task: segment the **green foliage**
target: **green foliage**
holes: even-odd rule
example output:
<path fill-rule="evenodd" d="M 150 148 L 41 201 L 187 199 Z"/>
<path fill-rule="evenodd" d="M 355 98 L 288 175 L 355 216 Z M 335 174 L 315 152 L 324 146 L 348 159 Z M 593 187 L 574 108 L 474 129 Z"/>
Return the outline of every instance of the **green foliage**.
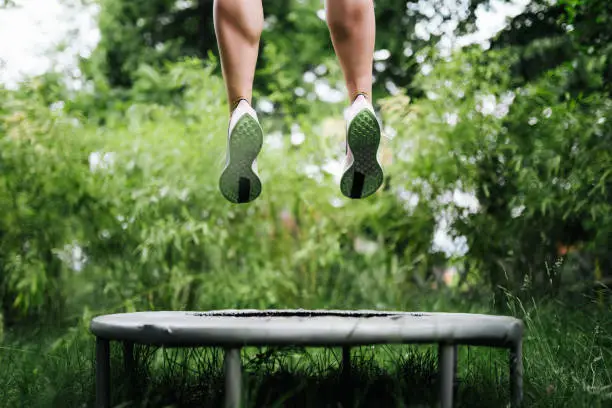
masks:
<path fill-rule="evenodd" d="M 384 225 L 375 226 L 367 237 L 375 247 L 402 239 L 425 248 L 430 240 L 430 226 L 421 220 L 424 230 L 413 227 L 408 234 L 400 228 L 408 221 L 397 216 L 396 196 L 387 191 L 364 203 L 342 199 L 333 177 L 323 169 L 330 160 L 342 157 L 342 135 L 324 115 L 321 122 L 306 118 L 300 122 L 307 141 L 296 146 L 281 138 L 281 145 L 267 148 L 260 159 L 265 195 L 251 206 L 232 206 L 218 193 L 217 182 L 224 158 L 227 113 L 218 96 L 224 91 L 221 79 L 211 74 L 215 67 L 202 68 L 195 59 L 160 70 L 141 64 L 131 91 L 120 103 L 121 110 L 105 116 L 105 126 L 79 118 L 77 108 L 88 96 L 64 106 L 56 103 L 50 108 L 33 97 L 35 82 L 21 93 L 11 94 L 4 106 L 2 151 L 1 236 L 3 303 L 9 317 L 16 318 L 18 313 L 45 314 L 51 310 L 62 316 L 79 315 L 83 303 L 97 310 L 155 308 L 239 307 L 306 306 L 324 292 L 330 305 L 365 302 L 376 291 L 387 291 L 388 278 L 396 284 L 395 298 L 401 298 L 401 291 L 411 285 L 407 268 L 396 265 L 405 253 L 384 251 L 369 255 L 355 254 L 355 240 L 361 239 L 361 224 L 382 214 L 392 214 L 399 224 L 389 233 Z M 371 270 L 350 282 L 354 270 Z M 354 284 L 354 299 L 344 296 Z M 430 217 L 427 212 L 413 217 Z"/>
<path fill-rule="evenodd" d="M 88 78 L 104 78 L 111 87 L 131 87 L 138 64 L 145 63 L 159 69 L 168 61 L 175 61 L 185 56 L 205 59 L 212 55 L 219 57 L 214 32 L 212 0 L 188 0 L 184 1 L 164 0 L 100 0 L 101 12 L 99 18 L 101 40 L 91 58 L 83 61 L 83 69 Z M 301 88 L 314 96 L 314 84 L 303 80 L 304 73 L 318 66 L 327 67 L 315 75 L 320 79 L 328 82 L 331 87 L 343 88 L 326 24 L 317 14 L 323 7 L 321 0 L 263 0 L 266 24 L 261 41 L 261 51 L 255 83 L 255 92 L 273 101 L 281 113 L 289 115 L 305 114 L 310 102 L 304 98 L 295 98 L 294 89 Z M 375 5 L 377 20 L 377 49 L 389 49 L 390 57 L 382 63 L 383 67 L 375 70 L 374 98 L 387 95 L 389 83 L 409 89 L 411 94 L 418 95 L 420 90 L 413 80 L 419 67 L 415 60 L 422 49 L 437 43 L 445 33 L 461 34 L 474 31 L 475 11 L 479 6 L 490 4 L 488 0 L 457 1 L 451 2 L 437 0 L 428 4 L 422 1 L 399 2 L 395 0 L 376 0 Z M 426 39 L 415 36 L 415 25 L 430 22 L 433 29 Z"/>
<path fill-rule="evenodd" d="M 611 38 L 609 26 L 612 21 L 612 6 L 608 1 L 602 0 L 563 0 L 559 2 L 564 8 L 566 16 L 566 23 L 576 25 L 577 37 L 582 44 L 592 46 L 598 48 L 609 46 Z"/>
<path fill-rule="evenodd" d="M 227 121 L 223 87 L 213 52 L 204 71 L 195 59 L 176 64 L 165 62 L 186 53 L 178 30 L 175 43 L 163 30 L 155 35 L 168 41 L 167 55 L 154 48 L 138 51 L 153 28 L 179 17 L 173 3 L 132 3 L 104 0 L 100 21 L 104 39 L 89 63 L 91 83 L 79 91 L 67 91 L 57 74 L 44 74 L 16 92 L 1 91 L 0 234 L 2 304 L 10 323 L 20 314 L 80 315 L 83 303 L 95 308 L 196 308 L 204 298 L 207 306 L 305 306 L 324 293 L 330 305 L 369 303 L 369 295 L 393 287 L 388 299 L 398 299 L 415 284 L 422 286 L 434 267 L 447 264 L 447 256 L 431 244 L 439 226 L 449 223 L 470 249 L 465 257 L 457 259 L 472 276 L 463 275 L 462 282 L 482 280 L 518 292 L 534 289 L 558 292 L 562 277 L 557 246 L 580 244 L 607 269 L 610 262 L 605 250 L 610 232 L 610 123 L 610 105 L 605 78 L 607 59 L 591 55 L 577 44 L 550 65 L 522 76 L 507 67 L 525 66 L 525 58 L 537 54 L 545 57 L 566 43 L 559 39 L 559 30 L 511 31 L 502 34 L 494 50 L 466 49 L 447 61 L 437 58 L 435 50 L 422 43 L 418 55 L 428 55 L 434 71 L 421 70 L 413 82 L 423 96 L 412 101 L 403 94 L 381 101 L 385 122 L 400 135 L 384 149 L 394 151 L 395 163 L 385 166 L 388 179 L 384 190 L 368 201 L 350 202 L 341 198 L 330 170 L 343 156 L 343 124 L 336 119 L 340 107 L 300 98 L 293 105 L 302 115 L 263 117 L 267 139 L 261 163 L 265 195 L 252 206 L 236 207 L 227 204 L 217 192 L 216 181 L 223 162 Z M 269 29 L 264 33 L 260 75 L 270 93 L 261 93 L 280 105 L 294 99 L 291 91 L 300 84 L 312 93 L 313 84 L 305 85 L 299 75 L 318 57 L 330 68 L 322 75 L 336 82 L 342 78 L 328 48 L 305 46 L 329 39 L 324 23 L 315 15 L 316 2 L 267 5 Z M 114 62 L 105 67 L 108 49 L 125 54 L 122 71 L 129 80 L 121 88 L 109 72 L 119 66 Z M 479 208 L 453 204 L 449 197 L 473 193 Z M 304 143 L 289 143 L 288 130 L 306 135 Z M 386 7 L 376 6 L 379 19 L 395 18 Z M 300 34 L 296 38 L 273 35 L 281 30 Z M 413 62 L 401 60 L 389 72 Z M 387 28 L 379 23 L 382 42 Z M 389 41 L 389 48 L 400 47 L 399 42 Z M 344 280 L 358 270 L 360 277 Z"/>
<path fill-rule="evenodd" d="M 507 51 L 491 52 L 484 55 L 477 49 L 460 53 L 449 63 L 439 63 L 431 74 L 418 78 L 429 98 L 404 109 L 388 110 L 388 123 L 400 129 L 410 129 L 410 153 L 399 170 L 408 182 L 403 184 L 408 189 L 414 188 L 409 182 L 424 182 L 432 193 L 421 198 L 429 202 L 445 192 L 457 189 L 473 192 L 479 203 L 479 212 L 472 213 L 452 203 L 444 202 L 439 206 L 455 216 L 455 234 L 466 236 L 470 250 L 467 256 L 473 267 L 488 274 L 492 286 L 503 285 L 515 292 L 532 288 L 559 290 L 560 280 L 554 268 L 558 244 L 574 245 L 585 242 L 591 251 L 603 255 L 608 245 L 612 223 L 609 191 L 612 160 L 608 147 L 612 143 L 608 119 L 612 105 L 604 95 L 595 94 L 579 99 L 566 99 L 565 90 L 575 74 L 569 66 L 550 71 L 539 81 L 514 88 L 512 74 L 505 68 L 519 57 Z M 389 101 L 389 107 L 401 105 L 402 97 Z M 547 262 L 550 269 L 542 268 Z"/>
<path fill-rule="evenodd" d="M 257 74 L 256 96 L 270 99 L 278 109 L 271 115 L 261 114 L 266 140 L 259 162 L 264 189 L 262 197 L 248 206 L 229 205 L 218 192 L 217 182 L 224 160 L 227 126 L 224 85 L 219 75 L 210 1 L 184 2 L 101 0 L 101 42 L 91 58 L 80 62 L 88 80 L 80 90 L 67 89 L 60 74 L 48 73 L 25 82 L 17 91 L 0 90 L 0 342 L 4 324 L 60 323 L 74 326 L 50 350 L 60 350 L 71 338 L 80 344 L 92 314 L 149 309 L 285 308 L 360 308 L 489 311 L 483 301 L 495 288 L 497 305 L 511 308 L 504 291 L 524 296 L 557 295 L 579 283 L 605 278 L 612 269 L 609 244 L 612 233 L 612 163 L 610 7 L 607 1 L 536 1 L 492 42 L 492 49 L 467 48 L 441 59 L 434 46 L 440 35 L 424 40 L 413 35 L 416 22 L 433 19 L 424 2 L 377 1 L 378 47 L 390 50 L 390 56 L 376 73 L 375 98 L 381 105 L 386 132 L 398 135 L 384 146 L 386 180 L 383 190 L 367 200 L 353 201 L 341 197 L 334 173 L 344 155 L 344 122 L 340 120 L 340 104 L 325 104 L 313 97 L 316 85 L 302 78 L 307 69 L 331 87 L 342 88 L 342 79 L 325 24 L 316 14 L 320 1 L 264 1 L 267 22 Z M 529 325 L 527 399 L 542 406 L 592 406 L 609 397 L 605 342 L 609 340 L 609 318 L 590 321 L 580 314 L 556 321 L 565 305 L 544 312 L 511 310 Z M 46 395 L 55 402 L 88 399 L 90 386 L 73 376 L 90 372 L 88 347 L 77 362 L 49 356 L 45 375 L 28 359 L 3 360 L 22 368 L 11 402 L 51 389 Z M 425 291 L 435 270 L 451 264 L 462 267 L 458 290 Z M 467 254 L 448 255 L 431 243 L 446 224 L 457 241 L 466 243 Z M 473 30 L 474 13 L 457 17 L 436 0 L 431 3 L 443 22 L 458 17 L 457 34 Z M 0 377 L 1 390 L 16 382 L 11 370 Z M 390 80 L 400 87 L 397 95 L 382 99 Z M 460 294 L 462 306 L 444 303 L 451 293 Z M 472 11 L 489 2 L 477 0 L 464 9 Z M 302 88 L 306 97 L 295 97 L 295 89 Z M 584 375 L 574 372 L 583 362 Z"/>

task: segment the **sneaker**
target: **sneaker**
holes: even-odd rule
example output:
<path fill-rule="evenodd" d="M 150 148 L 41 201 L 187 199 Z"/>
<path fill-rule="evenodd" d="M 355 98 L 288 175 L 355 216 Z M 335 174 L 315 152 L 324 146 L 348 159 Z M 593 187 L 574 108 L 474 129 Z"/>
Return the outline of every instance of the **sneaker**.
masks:
<path fill-rule="evenodd" d="M 352 199 L 364 198 L 376 192 L 383 183 L 383 171 L 377 157 L 381 136 L 381 130 L 372 105 L 363 95 L 359 95 L 346 113 L 347 124 L 346 155 L 344 170 L 340 183 L 340 188 L 343 195 Z"/>
<path fill-rule="evenodd" d="M 263 140 L 263 132 L 258 120 L 256 113 L 246 100 L 241 100 L 232 113 L 230 120 L 228 132 L 227 154 L 226 164 L 219 180 L 219 188 L 224 197 L 232 203 L 246 203 L 254 200 L 261 194 L 262 188 L 257 169 L 257 156 L 262 148 Z"/>

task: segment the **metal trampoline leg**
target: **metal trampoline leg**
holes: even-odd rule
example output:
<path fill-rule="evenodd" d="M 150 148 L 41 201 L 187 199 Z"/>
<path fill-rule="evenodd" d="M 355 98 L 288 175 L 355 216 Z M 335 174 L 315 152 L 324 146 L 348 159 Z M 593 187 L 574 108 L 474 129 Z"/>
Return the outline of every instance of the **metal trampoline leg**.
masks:
<path fill-rule="evenodd" d="M 241 408 L 242 404 L 242 368 L 241 363 L 240 348 L 225 349 L 224 372 L 225 370 L 225 408 Z"/>
<path fill-rule="evenodd" d="M 517 408 L 521 406 L 523 397 L 523 369 L 522 346 L 522 342 L 520 339 L 510 350 L 510 378 L 511 408 Z"/>
<path fill-rule="evenodd" d="M 455 376 L 457 350 L 455 345 L 449 344 L 439 344 L 438 365 L 440 386 L 439 390 L 440 408 L 452 408 L 453 404 L 453 392 Z"/>
<path fill-rule="evenodd" d="M 110 344 L 108 340 L 97 337 L 96 340 L 96 363 L 95 367 L 96 379 L 96 408 L 110 408 Z"/>
<path fill-rule="evenodd" d="M 127 394 L 128 398 L 133 400 L 135 398 L 136 380 L 136 370 L 134 354 L 134 343 L 128 341 L 124 341 L 123 346 L 124 369 L 127 377 Z"/>
<path fill-rule="evenodd" d="M 348 407 L 352 406 L 353 395 L 353 391 L 351 385 L 351 360 L 350 347 L 344 346 L 342 349 L 342 356 L 341 377 L 342 401 L 343 407 L 349 408 Z"/>
<path fill-rule="evenodd" d="M 350 347 L 346 346 L 342 348 L 342 368 L 341 366 L 342 372 L 341 370 L 342 379 L 345 383 L 345 384 L 349 382 L 350 381 L 351 373 L 351 360 Z"/>

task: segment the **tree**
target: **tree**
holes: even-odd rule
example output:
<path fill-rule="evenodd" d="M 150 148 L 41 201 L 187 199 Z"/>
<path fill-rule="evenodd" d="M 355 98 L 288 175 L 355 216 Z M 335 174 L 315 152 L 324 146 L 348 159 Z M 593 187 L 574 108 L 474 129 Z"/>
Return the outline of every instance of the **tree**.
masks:
<path fill-rule="evenodd" d="M 102 39 L 89 61 L 84 62 L 85 72 L 91 77 L 105 78 L 112 87 L 128 87 L 133 83 L 135 71 L 142 62 L 155 67 L 186 56 L 194 56 L 199 58 L 218 57 L 212 17 L 212 0 L 100 0 L 101 10 L 99 21 Z M 325 24 L 316 14 L 322 5 L 319 0 L 298 1 L 294 0 L 264 0 L 266 28 L 263 34 L 261 52 L 256 79 L 256 91 L 271 99 L 288 114 L 304 112 L 309 104 L 294 97 L 293 90 L 300 87 L 309 92 L 313 90 L 313 84 L 302 81 L 303 74 L 321 64 L 328 65 L 328 69 L 318 73 L 317 76 L 329 79 L 332 87 L 340 78 L 337 70 L 329 70 L 333 57 L 333 50 Z M 410 95 L 419 96 L 419 85 L 413 83 L 414 75 L 420 68 L 415 58 L 423 53 L 430 56 L 429 46 L 437 43 L 444 35 L 465 33 L 474 30 L 475 8 L 489 3 L 483 0 L 447 2 L 442 0 L 401 2 L 393 0 L 379 0 L 375 2 L 377 20 L 377 48 L 389 50 L 389 57 L 378 64 L 376 70 L 375 97 L 387 95 L 390 89 L 397 87 L 408 88 Z M 414 32 L 419 23 L 429 23 L 431 30 L 419 37 Z"/>
<path fill-rule="evenodd" d="M 581 247 L 604 265 L 611 265 L 608 249 L 612 225 L 611 208 L 612 158 L 609 147 L 612 142 L 610 84 L 607 80 L 609 62 L 608 45 L 603 40 L 609 35 L 602 26 L 599 33 L 586 23 L 588 14 L 593 8 L 587 3 L 575 9 L 577 14 L 570 18 L 566 6 L 551 6 L 544 2 L 537 2 L 512 21 L 508 28 L 495 39 L 491 50 L 467 49 L 455 54 L 449 62 L 437 64 L 432 73 L 418 77 L 427 96 L 403 109 L 389 110 L 391 123 L 399 129 L 409 129 L 416 157 L 399 170 L 409 180 L 424 180 L 432 192 L 428 197 L 432 206 L 455 214 L 454 228 L 456 235 L 466 237 L 469 247 L 467 258 L 475 272 L 480 272 L 497 292 L 498 305 L 504 300 L 502 287 L 516 294 L 555 294 L 562 290 L 564 281 L 588 276 L 593 279 L 594 266 L 574 276 L 563 275 L 560 247 Z M 479 203 L 479 210 L 471 213 L 452 203 L 436 203 L 439 197 L 457 188 L 473 192 Z M 400 98 L 389 102 L 389 106 L 402 103 Z M 567 26 L 569 21 L 576 22 L 574 27 Z M 595 8 L 605 15 L 608 10 Z"/>

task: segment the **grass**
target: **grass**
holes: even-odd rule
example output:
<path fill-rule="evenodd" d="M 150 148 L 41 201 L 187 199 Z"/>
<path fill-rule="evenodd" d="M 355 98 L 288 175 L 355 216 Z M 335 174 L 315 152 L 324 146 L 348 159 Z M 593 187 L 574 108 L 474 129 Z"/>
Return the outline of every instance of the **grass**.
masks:
<path fill-rule="evenodd" d="M 246 374 L 244 378 L 248 407 L 429 407 L 436 403 L 436 349 L 432 346 L 377 346 L 354 349 L 351 382 L 347 384 L 341 382 L 339 361 L 342 355 L 338 349 L 244 349 L 243 360 Z M 612 329 L 611 308 L 589 304 L 576 307 L 556 302 L 526 307 L 514 301 L 514 313 L 526 322 L 525 351 L 525 407 L 612 407 Z M 93 405 L 93 340 L 83 327 L 59 332 L 40 327 L 12 330 L 0 347 L 0 373 L 1 407 L 83 407 Z M 222 352 L 216 349 L 162 349 L 142 346 L 136 348 L 139 365 L 136 404 L 129 403 L 119 344 L 112 347 L 112 382 L 116 406 L 153 407 L 223 406 Z M 457 407 L 505 407 L 508 402 L 507 354 L 502 350 L 479 347 L 459 347 Z M 353 401 L 345 400 L 351 394 Z"/>

